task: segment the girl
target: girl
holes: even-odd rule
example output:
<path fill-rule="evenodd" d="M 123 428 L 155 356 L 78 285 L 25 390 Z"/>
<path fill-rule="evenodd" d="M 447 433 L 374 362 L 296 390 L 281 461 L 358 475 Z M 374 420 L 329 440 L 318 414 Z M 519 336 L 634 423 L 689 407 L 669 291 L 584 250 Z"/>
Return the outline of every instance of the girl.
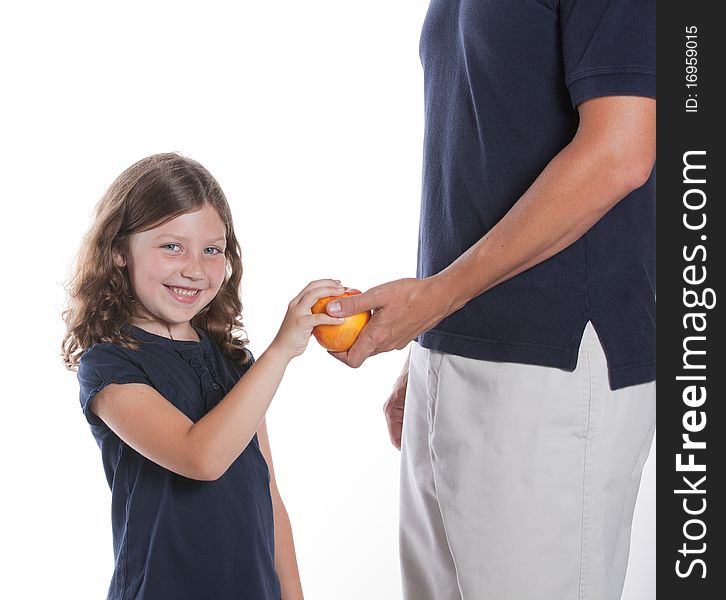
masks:
<path fill-rule="evenodd" d="M 81 406 L 99 447 L 112 496 L 112 524 L 115 564 L 108 599 L 271 600 L 302 598 L 290 523 L 276 485 L 264 417 L 289 361 L 304 351 L 315 324 L 337 324 L 344 320 L 310 312 L 318 298 L 344 292 L 339 281 L 326 279 L 311 282 L 292 300 L 276 338 L 255 362 L 245 345 L 238 291 L 243 266 L 228 203 L 218 183 L 201 164 L 176 154 L 160 154 L 138 161 L 119 176 L 96 206 L 95 221 L 84 240 L 68 287 L 69 301 L 63 316 L 68 329 L 61 349 L 66 367 L 78 370 Z"/>

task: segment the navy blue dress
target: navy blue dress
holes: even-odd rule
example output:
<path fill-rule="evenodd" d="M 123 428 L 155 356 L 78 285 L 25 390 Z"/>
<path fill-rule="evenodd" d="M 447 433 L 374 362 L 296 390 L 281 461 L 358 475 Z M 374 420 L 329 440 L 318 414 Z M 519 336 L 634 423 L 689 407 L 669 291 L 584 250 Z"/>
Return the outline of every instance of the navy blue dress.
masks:
<path fill-rule="evenodd" d="M 274 530 L 268 468 L 256 436 L 223 476 L 214 481 L 193 480 L 174 473 L 149 460 L 128 446 L 89 409 L 90 400 L 108 384 L 143 383 L 153 387 L 195 423 L 224 397 L 249 367 L 234 364 L 203 331 L 198 330 L 200 341 L 177 341 L 152 334 L 134 326 L 126 326 L 142 345 L 137 352 L 109 343 L 96 343 L 82 355 L 78 373 L 81 406 L 101 451 L 104 469 L 112 494 L 112 525 L 115 566 L 107 600 L 247 600 L 280 600 L 280 589 L 274 566 Z"/>

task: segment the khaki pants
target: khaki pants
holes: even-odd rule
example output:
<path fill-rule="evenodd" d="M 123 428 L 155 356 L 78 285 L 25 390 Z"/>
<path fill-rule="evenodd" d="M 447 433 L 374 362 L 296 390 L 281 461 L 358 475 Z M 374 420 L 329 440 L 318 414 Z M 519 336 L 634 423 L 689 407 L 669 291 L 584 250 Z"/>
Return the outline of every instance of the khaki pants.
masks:
<path fill-rule="evenodd" d="M 593 327 L 588 323 L 581 344 L 575 372 L 546 367 L 475 360 L 423 349 L 416 342 L 412 348 L 402 444 L 400 542 L 404 599 L 409 600 L 617 600 L 621 593 L 627 565 L 632 518 L 641 475 L 655 430 L 655 382 L 610 391 L 605 356 Z"/>

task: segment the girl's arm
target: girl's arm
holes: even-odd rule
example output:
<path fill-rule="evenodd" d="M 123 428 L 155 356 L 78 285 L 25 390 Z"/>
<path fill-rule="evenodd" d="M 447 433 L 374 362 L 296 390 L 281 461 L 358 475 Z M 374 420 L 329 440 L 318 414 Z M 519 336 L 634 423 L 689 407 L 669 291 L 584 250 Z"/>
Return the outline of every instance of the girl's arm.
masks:
<path fill-rule="evenodd" d="M 291 525 L 287 512 L 278 490 L 275 477 L 265 420 L 264 419 L 257 433 L 261 450 L 267 462 L 270 473 L 270 490 L 272 499 L 274 515 L 275 545 L 275 566 L 281 588 L 282 600 L 303 600 L 303 594 L 297 562 Z"/>
<path fill-rule="evenodd" d="M 289 361 L 304 351 L 314 326 L 318 324 L 340 324 L 343 320 L 330 317 L 324 313 L 311 315 L 311 308 L 318 298 L 342 294 L 344 289 L 331 279 L 312 282 L 291 302 L 282 325 L 275 339 L 217 406 L 195 423 L 169 402 L 152 387 L 142 384 L 109 384 L 94 397 L 90 406 L 91 411 L 104 421 L 121 439 L 145 457 L 174 472 L 193 479 L 212 480 L 219 478 L 242 452 L 260 427 L 266 411 L 277 389 Z"/>

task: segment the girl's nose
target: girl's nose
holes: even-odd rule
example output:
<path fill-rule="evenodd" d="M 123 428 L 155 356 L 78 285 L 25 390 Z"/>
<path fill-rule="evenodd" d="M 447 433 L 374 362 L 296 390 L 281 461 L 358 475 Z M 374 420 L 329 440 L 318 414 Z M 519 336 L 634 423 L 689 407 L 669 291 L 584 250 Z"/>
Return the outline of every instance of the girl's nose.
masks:
<path fill-rule="evenodd" d="M 182 276 L 196 280 L 203 279 L 205 275 L 204 268 L 201 256 L 195 254 L 189 256 L 189 258 L 183 266 L 181 272 Z"/>

